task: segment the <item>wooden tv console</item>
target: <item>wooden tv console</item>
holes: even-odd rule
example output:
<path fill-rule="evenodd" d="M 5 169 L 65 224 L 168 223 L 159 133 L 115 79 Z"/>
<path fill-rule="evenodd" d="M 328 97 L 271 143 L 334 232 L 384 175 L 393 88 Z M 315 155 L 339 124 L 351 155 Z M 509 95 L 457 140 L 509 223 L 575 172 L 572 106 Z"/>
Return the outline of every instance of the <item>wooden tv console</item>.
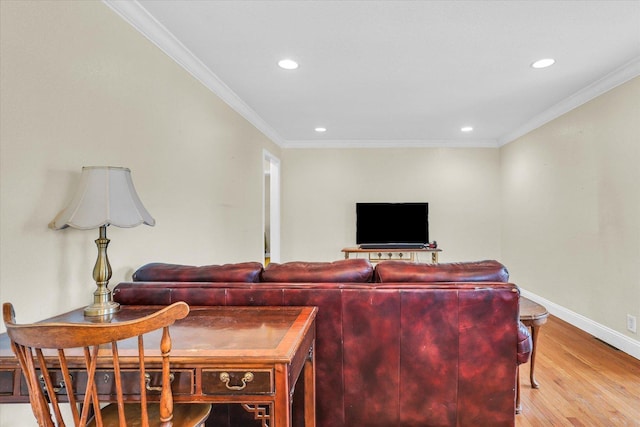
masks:
<path fill-rule="evenodd" d="M 349 259 L 351 254 L 355 254 L 355 258 L 360 254 L 366 254 L 368 258 L 371 262 L 376 262 L 388 260 L 399 260 L 413 262 L 417 262 L 420 253 L 431 253 L 431 263 L 438 263 L 438 253 L 443 251 L 439 248 L 399 249 L 382 248 L 372 249 L 362 249 L 358 247 L 349 247 L 341 249 L 345 255 L 345 259 Z"/>

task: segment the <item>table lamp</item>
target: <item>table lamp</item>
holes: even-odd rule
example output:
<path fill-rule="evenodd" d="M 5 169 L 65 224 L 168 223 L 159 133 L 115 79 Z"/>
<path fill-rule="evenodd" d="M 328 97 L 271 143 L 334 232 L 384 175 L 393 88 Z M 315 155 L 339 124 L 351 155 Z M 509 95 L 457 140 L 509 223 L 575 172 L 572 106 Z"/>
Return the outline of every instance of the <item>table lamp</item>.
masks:
<path fill-rule="evenodd" d="M 93 272 L 93 277 L 96 282 L 97 288 L 93 295 L 93 303 L 84 309 L 85 317 L 94 317 L 108 315 L 119 311 L 119 304 L 113 301 L 112 292 L 107 288 L 112 272 L 107 255 L 107 247 L 110 241 L 106 236 L 107 225 L 113 225 L 126 228 L 138 226 L 143 223 L 151 226 L 155 225 L 155 221 L 144 207 L 135 190 L 131 177 L 131 169 L 120 167 L 100 166 L 98 167 L 83 167 L 77 192 L 69 205 L 55 217 L 48 227 L 58 230 L 70 227 L 85 230 L 99 228 L 99 237 L 95 242 L 98 248 L 98 255 Z"/>

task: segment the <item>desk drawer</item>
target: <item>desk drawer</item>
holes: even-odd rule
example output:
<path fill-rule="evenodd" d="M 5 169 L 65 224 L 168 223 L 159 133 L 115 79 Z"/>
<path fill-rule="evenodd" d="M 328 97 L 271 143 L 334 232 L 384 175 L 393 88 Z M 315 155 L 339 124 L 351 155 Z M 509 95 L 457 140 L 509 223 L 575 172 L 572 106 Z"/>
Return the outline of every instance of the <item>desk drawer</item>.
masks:
<path fill-rule="evenodd" d="M 13 393 L 14 378 L 14 374 L 15 370 L 0 370 L 0 395 L 4 395 L 11 396 Z"/>
<path fill-rule="evenodd" d="M 270 394 L 274 392 L 273 377 L 271 370 L 253 370 L 249 371 L 245 370 L 236 371 L 230 370 L 208 370 L 204 369 L 202 372 L 202 386 L 203 394 L 216 395 L 243 394 Z"/>
<path fill-rule="evenodd" d="M 186 395 L 192 394 L 194 387 L 194 372 L 191 370 L 172 370 L 173 380 L 171 386 L 174 396 L 183 394 Z M 112 370 L 97 370 L 95 376 L 99 396 L 116 396 L 116 388 L 114 374 Z M 121 370 L 123 389 L 123 395 L 140 395 L 139 371 L 135 370 Z M 72 371 L 71 372 L 74 390 L 85 390 L 87 381 L 87 373 L 84 371 Z M 57 389 L 56 394 L 66 395 L 62 372 L 59 370 L 50 370 L 49 373 L 54 385 Z M 150 375 L 147 383 L 149 387 L 160 387 L 162 383 L 161 379 L 162 375 L 161 370 L 147 370 L 146 374 Z M 21 395 L 28 395 L 28 389 L 24 378 L 22 378 L 21 389 Z M 151 397 L 160 395 L 160 391 L 148 390 L 147 395 Z M 41 381 L 44 387 L 44 380 Z"/>

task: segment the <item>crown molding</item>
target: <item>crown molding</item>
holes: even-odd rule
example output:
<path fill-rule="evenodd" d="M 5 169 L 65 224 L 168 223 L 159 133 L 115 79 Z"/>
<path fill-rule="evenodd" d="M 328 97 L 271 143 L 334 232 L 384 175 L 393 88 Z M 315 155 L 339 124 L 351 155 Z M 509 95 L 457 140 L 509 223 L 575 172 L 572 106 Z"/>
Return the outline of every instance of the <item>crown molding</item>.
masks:
<path fill-rule="evenodd" d="M 314 148 L 314 149 L 365 148 L 497 148 L 498 144 L 496 140 L 289 140 L 284 143 L 283 148 L 309 149 Z"/>
<path fill-rule="evenodd" d="M 603 77 L 539 114 L 531 119 L 522 126 L 498 139 L 498 146 L 502 146 L 507 144 L 584 104 L 614 88 L 640 75 L 640 57 L 637 57 Z"/>
<path fill-rule="evenodd" d="M 252 109 L 189 50 L 169 31 L 135 0 L 101 0 L 110 8 L 183 68 L 237 112 L 275 143 L 281 147 L 285 140 Z"/>
<path fill-rule="evenodd" d="M 285 140 L 236 94 L 192 53 L 182 43 L 135 0 L 101 0 L 110 8 L 199 81 L 281 148 L 440 148 L 444 147 L 457 148 L 497 148 L 507 144 L 558 117 L 625 82 L 640 75 L 640 57 L 636 58 L 602 78 L 539 114 L 520 127 L 496 140 Z"/>

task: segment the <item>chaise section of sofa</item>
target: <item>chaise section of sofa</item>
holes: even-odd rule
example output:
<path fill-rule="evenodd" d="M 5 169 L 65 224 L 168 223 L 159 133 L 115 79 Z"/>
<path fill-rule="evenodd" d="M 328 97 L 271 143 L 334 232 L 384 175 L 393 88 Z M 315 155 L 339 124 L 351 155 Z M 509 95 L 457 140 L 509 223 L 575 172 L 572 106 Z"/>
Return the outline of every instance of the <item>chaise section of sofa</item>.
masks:
<path fill-rule="evenodd" d="M 519 290 L 515 284 L 509 283 L 506 268 L 496 261 L 484 261 L 475 263 L 423 264 L 389 261 L 380 263 L 374 268 L 366 259 L 355 259 L 324 263 L 296 262 L 270 265 L 263 269 L 260 264 L 251 266 L 255 271 L 240 278 L 231 264 L 225 267 L 229 275 L 219 274 L 201 281 L 203 267 L 177 266 L 157 263 L 141 267 L 134 275 L 134 281 L 119 283 L 114 290 L 114 299 L 122 304 L 167 304 L 181 300 L 191 305 L 270 306 L 294 305 L 319 307 L 316 323 L 317 425 L 321 427 L 343 427 L 476 426 L 480 425 L 513 426 L 515 421 L 514 401 L 518 363 L 528 359 L 530 337 L 523 338 L 518 319 Z M 211 425 L 234 426 L 259 426 L 232 407 L 213 412 Z M 302 425 L 302 420 L 294 420 L 294 426 Z M 294 396 L 294 405 L 302 400 Z M 260 281 L 254 281 L 256 270 Z"/>

